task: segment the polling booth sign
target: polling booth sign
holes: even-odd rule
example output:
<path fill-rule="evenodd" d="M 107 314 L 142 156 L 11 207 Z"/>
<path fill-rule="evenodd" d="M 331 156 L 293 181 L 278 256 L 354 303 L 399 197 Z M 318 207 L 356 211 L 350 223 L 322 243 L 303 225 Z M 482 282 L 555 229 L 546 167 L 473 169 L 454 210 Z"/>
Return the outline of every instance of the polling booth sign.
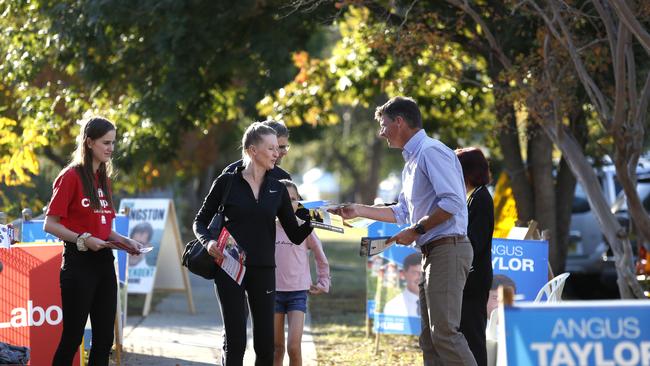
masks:
<path fill-rule="evenodd" d="M 393 245 L 379 254 L 369 257 L 367 269 L 367 301 L 368 315 L 373 321 L 373 331 L 378 334 L 405 334 L 416 335 L 420 333 L 421 323 L 418 302 L 418 284 L 421 277 L 421 256 L 420 251 L 412 247 L 400 245 Z M 368 237 L 372 238 L 392 236 L 401 230 L 405 225 L 400 226 L 392 223 L 375 222 L 368 226 Z"/>
<path fill-rule="evenodd" d="M 500 316 L 499 347 L 497 364 L 522 366 L 531 365 L 547 366 L 564 365 L 599 365 L 603 366 L 626 365 L 650 365 L 650 303 L 646 300 L 570 301 L 550 304 L 530 303 L 520 303 L 515 306 L 500 306 Z"/>
<path fill-rule="evenodd" d="M 46 244 L 61 243 L 61 240 L 51 234 L 45 232 L 43 228 L 44 220 L 24 220 L 21 225 L 21 237 L 20 241 L 23 243 L 36 244 Z"/>
<path fill-rule="evenodd" d="M 127 253 L 121 250 L 112 250 L 116 260 L 116 270 L 118 281 L 118 308 L 116 332 L 116 344 L 119 348 L 123 342 L 123 329 L 126 322 L 127 296 Z M 26 245 L 61 244 L 61 241 L 56 237 L 44 231 L 44 220 L 24 220 L 21 226 L 21 245 Z M 113 230 L 125 236 L 128 236 L 128 217 L 119 213 L 113 221 Z M 87 350 L 90 346 L 91 338 L 91 333 L 90 324 L 88 321 L 84 335 L 83 348 Z M 59 289 L 58 278 L 58 271 L 55 276 L 57 280 L 55 288 Z"/>
<path fill-rule="evenodd" d="M 374 293 L 372 319 L 373 317 L 373 331 L 377 333 L 419 335 L 421 327 L 418 284 L 422 276 L 421 263 L 421 253 L 412 247 L 394 245 L 372 259 L 374 266 L 380 265 L 376 279 L 376 289 Z"/>
<path fill-rule="evenodd" d="M 45 232 L 43 228 L 44 224 L 44 220 L 24 220 L 21 226 L 21 244 L 45 244 L 62 243 L 57 237 Z M 122 313 L 121 321 L 125 321 L 126 315 L 126 301 L 127 275 L 128 265 L 127 258 L 128 254 L 124 251 L 120 250 L 112 250 L 116 259 L 120 296 L 119 300 Z M 128 236 L 128 232 L 129 220 L 127 216 L 122 214 L 117 214 L 113 221 L 113 230 L 118 233 L 124 236 Z"/>
<path fill-rule="evenodd" d="M 128 254 L 122 250 L 113 250 L 116 259 L 118 284 L 118 306 L 117 329 L 116 337 L 119 348 L 123 343 L 123 330 L 126 323 L 127 316 L 128 284 Z M 128 232 L 129 220 L 127 216 L 121 214 L 115 216 L 113 223 L 113 230 L 118 233 L 124 236 L 128 236 Z"/>
<path fill-rule="evenodd" d="M 3 295 L 0 301 L 0 341 L 14 345 L 27 347 L 31 349 L 30 365 L 50 365 L 62 331 L 63 311 L 61 307 L 59 276 L 63 248 L 61 244 L 38 244 L 36 245 L 15 245 L 10 248 L 0 248 L 0 261 L 3 265 L 3 269 L 0 273 L 0 291 Z M 74 365 L 80 365 L 79 352 L 75 357 Z"/>
<path fill-rule="evenodd" d="M 367 292 L 367 316 L 373 317 L 375 306 L 375 300 L 377 288 L 377 276 L 385 263 L 381 256 L 373 256 L 368 258 L 368 262 L 366 274 L 367 284 L 366 288 Z M 399 231 L 399 226 L 395 224 L 375 221 L 366 228 L 368 237 L 380 237 L 393 235 Z"/>
<path fill-rule="evenodd" d="M 142 315 L 147 316 L 151 308 L 151 303 L 154 290 L 161 290 L 182 291 L 186 293 L 190 314 L 195 312 L 187 270 L 181 266 L 182 245 L 173 200 L 167 199 L 126 198 L 120 201 L 120 211 L 126 211 L 129 218 L 128 236 L 153 249 L 146 254 L 136 255 L 129 255 L 128 284 L 128 294 L 146 294 Z"/>
<path fill-rule="evenodd" d="M 532 301 L 536 296 L 539 290 L 545 285 L 548 280 L 548 242 L 537 240 L 516 240 L 495 238 L 492 242 L 492 259 L 493 273 L 494 277 L 499 276 L 504 276 L 512 280 L 515 284 L 516 300 Z"/>

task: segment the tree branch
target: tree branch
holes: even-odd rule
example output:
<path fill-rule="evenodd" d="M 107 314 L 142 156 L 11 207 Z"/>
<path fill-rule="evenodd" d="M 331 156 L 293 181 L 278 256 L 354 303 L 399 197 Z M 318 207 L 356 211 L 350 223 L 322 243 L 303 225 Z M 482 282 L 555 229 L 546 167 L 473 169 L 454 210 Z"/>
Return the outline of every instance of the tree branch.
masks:
<path fill-rule="evenodd" d="M 462 10 L 467 14 L 480 26 L 484 33 L 484 36 L 488 42 L 492 51 L 496 54 L 501 64 L 507 69 L 512 68 L 512 63 L 509 59 L 505 54 L 487 25 L 481 16 L 471 7 L 467 1 L 455 0 L 447 0 L 447 2 L 457 7 Z"/>
<path fill-rule="evenodd" d="M 645 30 L 643 26 L 636 17 L 633 11 L 628 7 L 627 3 L 623 0 L 608 0 L 614 8 L 620 19 L 628 28 L 635 36 L 645 49 L 648 54 L 650 54 L 650 34 Z"/>
<path fill-rule="evenodd" d="M 639 122 L 643 126 L 647 115 L 648 109 L 648 105 L 650 97 L 650 73 L 648 71 L 645 84 L 641 92 L 635 115 L 635 120 Z"/>
<path fill-rule="evenodd" d="M 585 66 L 578 53 L 572 39 L 572 35 L 566 24 L 563 20 L 553 0 L 547 0 L 554 18 L 560 26 L 561 32 L 554 26 L 553 22 L 534 0 L 524 0 L 532 6 L 544 21 L 552 35 L 566 48 L 575 67 L 579 78 L 583 84 L 584 88 L 599 114 L 602 123 L 608 130 L 611 123 L 611 113 L 607 104 L 605 97 L 587 71 Z"/>
<path fill-rule="evenodd" d="M 44 146 L 43 151 L 44 155 L 51 161 L 58 165 L 61 168 L 67 165 L 67 161 L 56 154 L 55 154 L 51 147 L 52 146 Z"/>
<path fill-rule="evenodd" d="M 628 76 L 627 75 L 628 102 L 629 100 L 628 110 L 630 113 L 628 118 L 632 118 L 634 117 L 638 102 L 637 85 L 637 81 L 636 64 L 633 49 L 632 40 L 630 36 L 630 40 L 626 42 L 625 49 L 625 54 L 627 66 L 627 70 Z M 634 122 L 635 124 L 641 122 Z"/>
<path fill-rule="evenodd" d="M 611 55 L 615 55 L 616 43 L 615 39 L 617 38 L 616 31 L 616 27 L 613 19 L 610 12 L 606 10 L 601 0 L 591 0 L 602 21 L 605 27 L 607 36 L 609 43 Z"/>
<path fill-rule="evenodd" d="M 625 79 L 626 75 L 625 70 L 626 66 L 625 59 L 625 54 L 626 44 L 630 39 L 630 32 L 621 22 L 619 25 L 618 35 L 616 43 L 616 51 L 613 55 L 614 63 L 614 71 L 615 93 L 614 102 L 615 100 L 613 119 L 609 129 L 611 134 L 614 136 L 618 133 L 625 133 L 621 131 L 622 127 L 625 122 L 626 94 L 626 86 Z"/>
<path fill-rule="evenodd" d="M 402 23 L 400 24 L 400 28 L 407 22 L 409 14 L 412 9 L 417 2 L 419 0 L 413 0 L 412 2 L 406 11 L 404 15 L 404 17 Z"/>

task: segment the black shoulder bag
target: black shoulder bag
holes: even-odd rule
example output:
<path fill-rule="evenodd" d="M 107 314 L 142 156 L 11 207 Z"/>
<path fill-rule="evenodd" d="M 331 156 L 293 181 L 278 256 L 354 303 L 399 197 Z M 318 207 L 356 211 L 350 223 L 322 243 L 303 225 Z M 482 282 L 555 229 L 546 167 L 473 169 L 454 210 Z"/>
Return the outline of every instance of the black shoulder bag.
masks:
<path fill-rule="evenodd" d="M 207 250 L 198 239 L 194 239 L 186 244 L 182 257 L 182 265 L 188 268 L 189 271 L 206 279 L 214 279 L 218 268 L 214 257 L 209 254 Z M 216 213 L 208 226 L 208 230 L 216 241 L 221 232 L 224 225 L 224 205 L 228 197 L 232 183 L 235 177 L 231 176 L 228 180 L 221 202 Z"/>

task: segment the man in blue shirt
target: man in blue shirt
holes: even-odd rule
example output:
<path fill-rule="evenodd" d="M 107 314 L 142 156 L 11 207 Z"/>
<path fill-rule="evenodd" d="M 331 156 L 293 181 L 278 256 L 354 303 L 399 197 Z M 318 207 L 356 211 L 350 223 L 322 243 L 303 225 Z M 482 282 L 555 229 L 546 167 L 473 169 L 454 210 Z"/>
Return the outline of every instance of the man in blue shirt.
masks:
<path fill-rule="evenodd" d="M 423 129 L 420 110 L 412 98 L 396 97 L 376 109 L 375 117 L 380 125 L 379 135 L 387 140 L 389 147 L 402 149 L 405 164 L 402 173 L 402 189 L 396 206 L 380 207 L 352 204 L 333 211 L 345 218 L 364 217 L 376 220 L 411 225 L 386 241 L 404 245 L 415 244 L 423 252 L 422 263 L 423 276 L 419 286 L 422 326 L 420 345 L 423 352 L 424 365 L 477 365 L 465 339 L 459 330 L 463 290 L 473 257 L 473 251 L 469 240 L 466 236 L 467 220 L 466 196 L 462 168 L 454 152 L 440 141 L 428 137 Z"/>

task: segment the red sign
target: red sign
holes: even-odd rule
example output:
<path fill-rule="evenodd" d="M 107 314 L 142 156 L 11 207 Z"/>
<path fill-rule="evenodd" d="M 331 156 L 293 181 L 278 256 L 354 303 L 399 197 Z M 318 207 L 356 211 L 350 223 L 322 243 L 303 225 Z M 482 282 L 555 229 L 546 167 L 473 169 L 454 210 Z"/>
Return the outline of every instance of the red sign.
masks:
<path fill-rule="evenodd" d="M 59 278 L 63 246 L 59 245 L 14 246 L 10 249 L 0 248 L 0 260 L 3 266 L 0 277 L 0 341 L 18 346 L 30 347 L 30 365 L 47 365 L 51 364 L 62 330 L 63 315 L 61 305 Z M 79 366 L 79 353 L 75 357 L 74 364 Z"/>

